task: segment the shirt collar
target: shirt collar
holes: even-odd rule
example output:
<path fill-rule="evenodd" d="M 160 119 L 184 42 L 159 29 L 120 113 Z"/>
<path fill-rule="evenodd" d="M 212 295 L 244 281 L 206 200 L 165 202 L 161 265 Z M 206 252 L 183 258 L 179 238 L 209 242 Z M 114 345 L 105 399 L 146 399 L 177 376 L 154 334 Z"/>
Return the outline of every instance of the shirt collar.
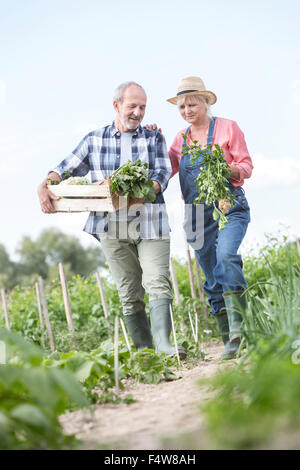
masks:
<path fill-rule="evenodd" d="M 120 131 L 116 128 L 115 123 L 113 120 L 110 130 L 112 136 L 119 135 L 120 135 Z M 144 130 L 142 126 L 140 124 L 137 129 L 131 134 L 134 136 L 138 136 L 143 134 L 144 132 Z"/>

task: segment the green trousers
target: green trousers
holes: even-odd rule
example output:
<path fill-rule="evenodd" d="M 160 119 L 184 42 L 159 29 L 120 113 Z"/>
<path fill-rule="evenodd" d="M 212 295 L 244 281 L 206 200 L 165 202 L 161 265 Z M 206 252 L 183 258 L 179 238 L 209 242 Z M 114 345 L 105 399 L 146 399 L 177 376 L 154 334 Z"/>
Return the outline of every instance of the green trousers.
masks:
<path fill-rule="evenodd" d="M 158 239 L 125 239 L 101 238 L 101 243 L 102 249 L 108 263 L 113 280 L 116 284 L 119 296 L 122 303 L 124 315 L 128 315 L 133 314 L 145 308 L 144 296 L 146 292 L 149 296 L 149 301 L 163 298 L 172 300 L 172 289 L 170 279 L 169 265 L 170 253 L 170 238 Z"/>

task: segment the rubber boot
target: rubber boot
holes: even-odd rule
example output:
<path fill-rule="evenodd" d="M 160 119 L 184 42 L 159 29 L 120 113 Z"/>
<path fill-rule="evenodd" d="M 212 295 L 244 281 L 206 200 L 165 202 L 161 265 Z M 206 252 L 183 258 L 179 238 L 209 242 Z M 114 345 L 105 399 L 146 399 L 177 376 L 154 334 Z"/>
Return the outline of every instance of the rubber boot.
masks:
<path fill-rule="evenodd" d="M 222 360 L 229 360 L 235 358 L 239 348 L 239 343 L 231 343 L 229 337 L 229 324 L 226 310 L 225 309 L 221 311 L 220 312 L 220 313 L 215 314 L 216 321 L 221 334 L 222 339 L 225 346 L 225 348 L 220 358 Z"/>
<path fill-rule="evenodd" d="M 242 323 L 243 319 L 241 313 L 245 312 L 246 308 L 246 298 L 244 294 L 243 296 L 243 291 L 233 292 L 234 293 L 224 295 L 224 300 L 228 317 L 229 327 L 229 338 L 231 343 L 235 343 L 239 344 L 242 338 Z"/>
<path fill-rule="evenodd" d="M 172 327 L 170 312 L 170 307 L 171 299 L 157 299 L 149 301 L 149 305 L 151 324 L 151 328 L 154 341 L 157 353 L 164 353 L 168 356 L 172 356 L 177 354 L 176 349 L 169 341 L 169 337 L 171 333 Z M 185 359 L 186 355 L 186 350 L 182 346 L 178 346 L 178 352 L 180 359 Z"/>
<path fill-rule="evenodd" d="M 154 349 L 150 328 L 147 316 L 145 310 L 141 310 L 133 314 L 128 315 L 124 315 L 124 319 L 133 342 L 136 349 Z"/>

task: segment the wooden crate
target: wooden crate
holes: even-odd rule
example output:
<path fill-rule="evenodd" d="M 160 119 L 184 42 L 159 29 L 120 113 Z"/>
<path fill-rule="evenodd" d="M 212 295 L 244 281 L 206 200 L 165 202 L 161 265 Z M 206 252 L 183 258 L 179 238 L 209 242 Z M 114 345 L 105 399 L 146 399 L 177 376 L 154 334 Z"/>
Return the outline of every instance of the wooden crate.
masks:
<path fill-rule="evenodd" d="M 55 195 L 62 198 L 56 201 L 52 201 L 53 205 L 57 212 L 88 212 L 92 211 L 113 212 L 127 206 L 128 204 L 128 197 L 120 197 L 112 195 L 111 192 L 109 183 L 105 182 L 104 184 L 72 185 L 61 184 L 48 186 L 50 191 Z"/>

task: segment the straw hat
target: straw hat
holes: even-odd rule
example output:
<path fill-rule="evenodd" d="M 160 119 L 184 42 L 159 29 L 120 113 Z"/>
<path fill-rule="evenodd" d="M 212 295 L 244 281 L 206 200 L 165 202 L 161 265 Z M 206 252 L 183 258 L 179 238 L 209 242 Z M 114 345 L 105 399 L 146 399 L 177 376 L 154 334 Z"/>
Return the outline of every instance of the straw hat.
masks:
<path fill-rule="evenodd" d="M 187 77 L 180 80 L 177 90 L 177 95 L 174 97 L 167 100 L 169 102 L 176 105 L 178 97 L 190 95 L 201 95 L 205 97 L 210 105 L 214 104 L 217 100 L 216 95 L 212 91 L 206 90 L 204 83 L 201 78 L 197 77 Z"/>

